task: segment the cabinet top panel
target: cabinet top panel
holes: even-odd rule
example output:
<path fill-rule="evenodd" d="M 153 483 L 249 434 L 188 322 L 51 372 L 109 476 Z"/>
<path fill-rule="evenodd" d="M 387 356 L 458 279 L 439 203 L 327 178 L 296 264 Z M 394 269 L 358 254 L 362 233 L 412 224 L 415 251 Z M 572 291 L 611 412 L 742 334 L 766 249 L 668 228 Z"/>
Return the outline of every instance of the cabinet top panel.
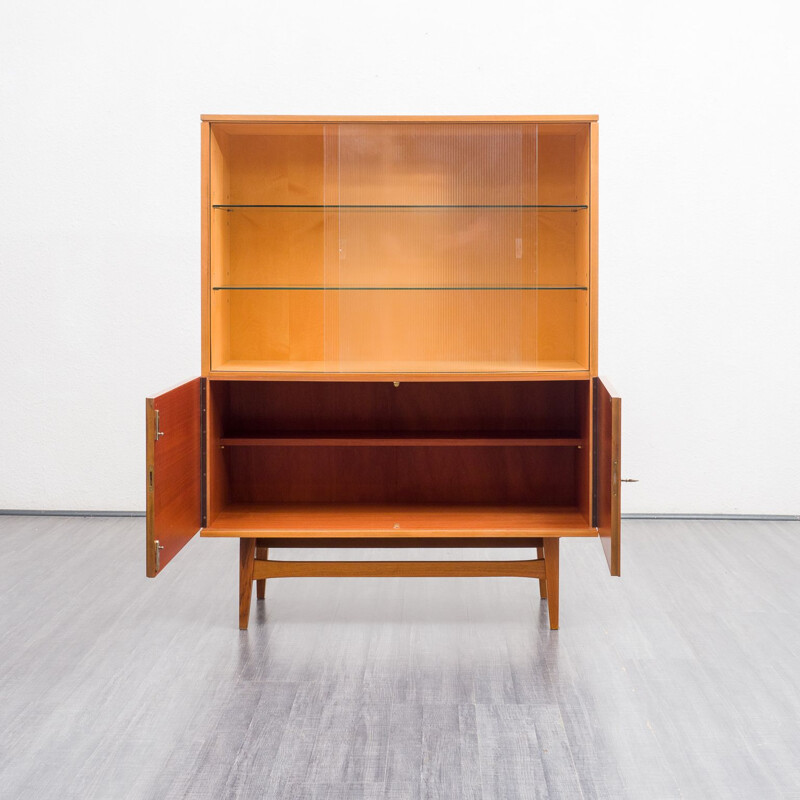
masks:
<path fill-rule="evenodd" d="M 435 116 L 369 115 L 320 116 L 312 115 L 225 115 L 203 114 L 200 120 L 211 122 L 245 123 L 252 122 L 264 123 L 311 122 L 326 122 L 331 123 L 344 122 L 375 123 L 398 122 L 420 123 L 429 122 L 435 123 L 452 122 L 477 123 L 484 122 L 503 123 L 554 123 L 577 122 L 598 122 L 598 115 L 502 115 L 498 116 L 480 115 Z"/>

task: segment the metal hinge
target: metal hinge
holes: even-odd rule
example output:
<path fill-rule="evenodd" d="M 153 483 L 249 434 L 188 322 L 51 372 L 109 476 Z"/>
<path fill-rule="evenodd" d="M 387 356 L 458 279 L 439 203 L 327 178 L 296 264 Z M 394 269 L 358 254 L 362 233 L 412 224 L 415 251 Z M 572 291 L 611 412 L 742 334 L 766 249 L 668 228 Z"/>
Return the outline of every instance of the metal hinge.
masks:
<path fill-rule="evenodd" d="M 159 540 L 154 540 L 155 560 L 155 570 L 157 573 L 160 569 L 160 551 L 164 549 L 164 546 L 160 545 Z"/>
<path fill-rule="evenodd" d="M 159 410 L 155 410 L 155 441 L 158 441 L 161 436 L 165 435 L 164 432 L 160 431 Z"/>

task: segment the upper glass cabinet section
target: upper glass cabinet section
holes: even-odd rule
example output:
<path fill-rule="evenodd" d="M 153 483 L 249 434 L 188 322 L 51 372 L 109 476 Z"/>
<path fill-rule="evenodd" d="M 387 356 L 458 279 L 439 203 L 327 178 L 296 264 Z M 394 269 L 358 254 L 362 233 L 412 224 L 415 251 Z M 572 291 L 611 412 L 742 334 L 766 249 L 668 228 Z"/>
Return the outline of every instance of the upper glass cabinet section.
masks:
<path fill-rule="evenodd" d="M 590 127 L 588 123 L 349 122 L 332 124 L 296 123 L 211 124 L 209 164 L 210 351 L 212 370 L 229 372 L 393 374 L 573 372 L 590 369 Z"/>

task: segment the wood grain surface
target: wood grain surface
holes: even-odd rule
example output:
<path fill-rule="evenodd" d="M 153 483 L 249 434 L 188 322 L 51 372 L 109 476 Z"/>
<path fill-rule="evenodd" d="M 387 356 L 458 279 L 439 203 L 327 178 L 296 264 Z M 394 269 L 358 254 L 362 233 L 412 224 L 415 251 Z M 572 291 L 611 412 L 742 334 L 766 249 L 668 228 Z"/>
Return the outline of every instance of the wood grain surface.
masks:
<path fill-rule="evenodd" d="M 518 577 L 541 578 L 545 576 L 545 565 L 543 560 L 471 561 L 345 561 L 264 561 L 255 561 L 252 574 L 255 579 L 286 577 L 479 577 Z"/>
<path fill-rule="evenodd" d="M 545 567 L 546 591 L 550 628 L 556 631 L 559 627 L 559 569 L 560 553 L 559 538 L 549 537 L 543 540 L 544 563 Z"/>
<path fill-rule="evenodd" d="M 596 479 L 596 523 L 611 575 L 619 577 L 621 570 L 621 520 L 620 516 L 621 464 L 621 398 L 613 396 L 613 391 L 598 378 L 593 381 L 596 407 L 595 422 L 595 437 L 597 452 L 596 462 L 597 468 Z"/>
<path fill-rule="evenodd" d="M 485 383 L 469 381 L 400 384 L 397 388 L 388 380 L 357 382 L 318 383 L 301 380 L 285 381 L 213 381 L 212 392 L 226 408 L 224 437 L 305 433 L 383 433 L 397 435 L 459 433 L 545 437 L 572 438 L 580 436 L 589 381 L 522 382 L 496 381 Z"/>
<path fill-rule="evenodd" d="M 146 483 L 147 513 L 146 540 L 146 572 L 148 577 L 153 577 L 164 568 L 202 527 L 202 495 L 203 475 L 201 426 L 202 418 L 202 394 L 204 379 L 197 378 L 154 398 L 148 398 L 146 402 Z M 158 545 L 160 549 L 157 558 L 155 549 Z"/>
<path fill-rule="evenodd" d="M 278 434 L 255 437 L 237 436 L 218 439 L 221 447 L 317 447 L 336 446 L 359 447 L 489 447 L 508 446 L 531 447 L 580 447 L 584 441 L 579 437 L 530 436 L 525 434 L 501 433 L 489 435 L 469 431 L 461 433 L 404 433 L 381 435 L 360 432 L 328 434 L 298 432 L 292 435 Z"/>
<path fill-rule="evenodd" d="M 229 115 L 201 114 L 201 120 L 211 122 L 256 123 L 290 123 L 367 122 L 383 123 L 388 122 L 479 122 L 483 121 L 521 123 L 555 123 L 590 122 L 598 120 L 598 115 L 449 115 L 422 116 L 416 115 L 333 115 L 324 116 L 304 115 Z"/>
<path fill-rule="evenodd" d="M 504 537 L 597 536 L 597 530 L 574 508 L 507 506 L 417 506 L 350 504 L 290 504 L 252 505 L 231 506 L 220 513 L 209 527 L 204 528 L 202 535 L 208 537 L 221 536 L 296 537 L 305 539 L 338 537 L 345 538 L 375 535 L 403 538 L 414 537 L 486 537 L 494 534 Z"/>
<path fill-rule="evenodd" d="M 255 538 L 242 538 L 240 542 L 239 571 L 240 576 L 239 587 L 239 630 L 247 630 L 249 618 L 252 592 L 255 549 Z"/>

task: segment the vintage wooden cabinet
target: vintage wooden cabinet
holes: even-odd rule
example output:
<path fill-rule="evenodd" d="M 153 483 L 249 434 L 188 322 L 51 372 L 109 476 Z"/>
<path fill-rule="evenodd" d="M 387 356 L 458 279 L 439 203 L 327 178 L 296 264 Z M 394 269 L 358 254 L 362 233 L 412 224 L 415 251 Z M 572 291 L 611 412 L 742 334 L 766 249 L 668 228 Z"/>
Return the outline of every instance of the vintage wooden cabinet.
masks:
<path fill-rule="evenodd" d="M 240 628 L 247 628 L 253 581 L 263 599 L 266 578 L 300 576 L 525 576 L 539 579 L 540 596 L 547 599 L 551 628 L 558 628 L 559 537 L 600 537 L 612 575 L 620 572 L 620 400 L 597 378 L 598 117 L 204 117 L 202 125 L 202 376 L 147 401 L 147 576 L 155 576 L 197 534 L 240 539 Z M 268 559 L 271 547 L 431 547 L 536 547 L 537 559 L 498 561 L 289 561 Z"/>

